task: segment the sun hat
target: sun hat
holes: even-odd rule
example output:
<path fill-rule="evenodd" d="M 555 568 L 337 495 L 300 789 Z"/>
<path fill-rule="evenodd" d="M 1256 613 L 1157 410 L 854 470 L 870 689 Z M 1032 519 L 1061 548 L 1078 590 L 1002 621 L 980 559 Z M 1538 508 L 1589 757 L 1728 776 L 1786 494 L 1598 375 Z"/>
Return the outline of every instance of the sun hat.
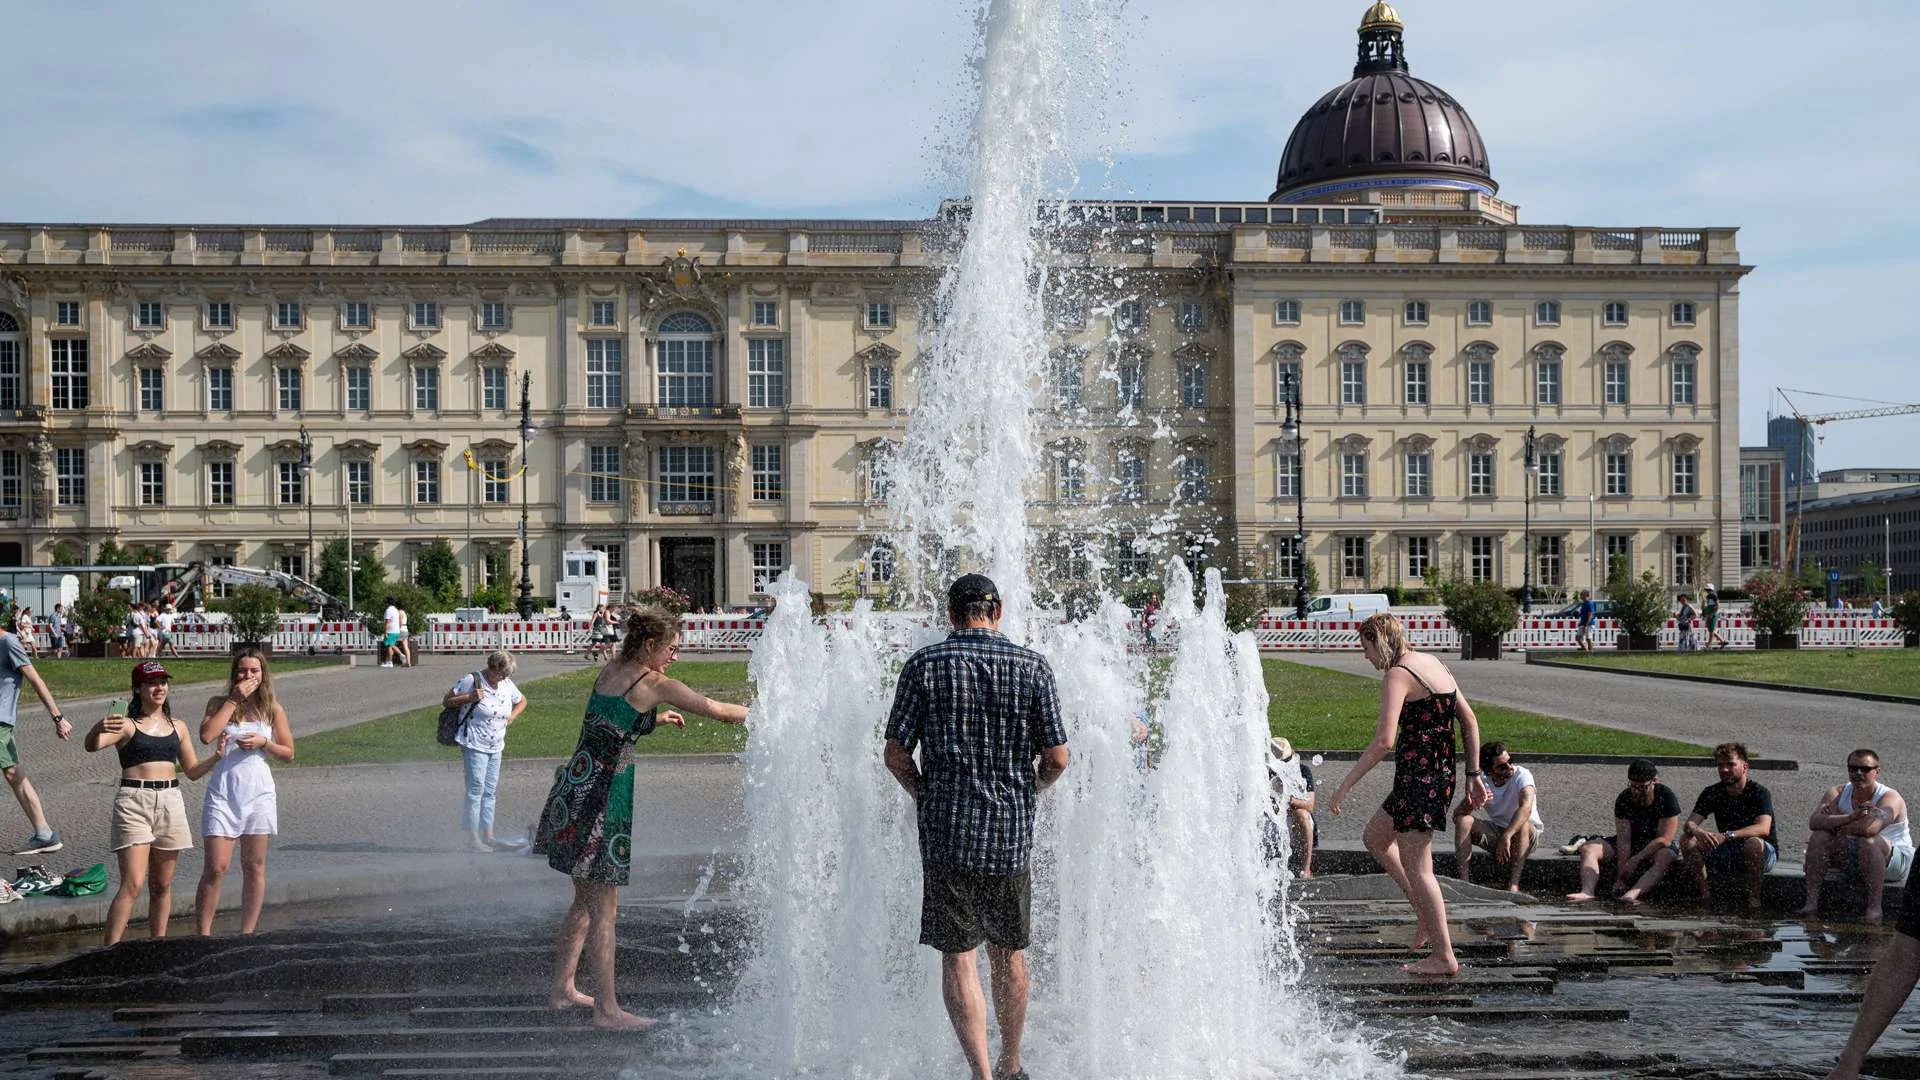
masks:
<path fill-rule="evenodd" d="M 1284 761 L 1291 760 L 1294 756 L 1294 751 L 1289 740 L 1284 737 L 1274 736 L 1269 741 L 1270 752 L 1278 759 Z"/>

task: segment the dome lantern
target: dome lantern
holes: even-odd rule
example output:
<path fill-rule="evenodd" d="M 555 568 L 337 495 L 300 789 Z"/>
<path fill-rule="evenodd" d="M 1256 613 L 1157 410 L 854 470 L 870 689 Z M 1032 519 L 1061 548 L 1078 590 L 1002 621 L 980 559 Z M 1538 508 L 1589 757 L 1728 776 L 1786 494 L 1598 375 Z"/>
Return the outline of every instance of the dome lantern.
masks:
<path fill-rule="evenodd" d="M 1363 75 L 1395 71 L 1408 72 L 1403 39 L 1403 25 L 1395 9 L 1384 0 L 1380 0 L 1369 8 L 1359 27 L 1359 55 L 1353 74 L 1357 78 Z"/>

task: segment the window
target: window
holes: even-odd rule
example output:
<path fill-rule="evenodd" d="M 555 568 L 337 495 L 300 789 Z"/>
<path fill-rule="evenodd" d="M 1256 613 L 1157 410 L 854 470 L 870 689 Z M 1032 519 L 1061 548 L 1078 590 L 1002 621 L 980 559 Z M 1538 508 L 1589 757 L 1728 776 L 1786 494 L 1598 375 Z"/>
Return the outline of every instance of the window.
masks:
<path fill-rule="evenodd" d="M 349 459 L 345 463 L 346 494 L 347 502 L 351 505 L 372 505 L 373 498 L 372 461 L 363 459 Z"/>
<path fill-rule="evenodd" d="M 1366 366 L 1364 360 L 1344 360 L 1341 365 L 1341 404 L 1352 405 L 1361 405 L 1366 403 Z"/>
<path fill-rule="evenodd" d="M 511 485 L 512 479 L 508 460 L 501 458 L 483 460 L 479 463 L 482 474 L 482 502 L 489 504 L 508 504 L 511 500 Z"/>
<path fill-rule="evenodd" d="M 1493 363 L 1489 360 L 1475 359 L 1468 362 L 1468 404 L 1481 405 L 1491 405 L 1493 401 Z"/>
<path fill-rule="evenodd" d="M 480 305 L 480 329 L 485 330 L 505 330 L 510 326 L 509 309 L 505 302 L 487 301 Z"/>
<path fill-rule="evenodd" d="M 1301 469 L 1301 458 L 1298 448 L 1288 447 L 1279 450 L 1276 461 L 1276 497 L 1285 498 L 1296 498 L 1300 495 L 1299 488 Z"/>
<path fill-rule="evenodd" d="M 88 408 L 90 402 L 88 342 L 80 339 L 55 339 L 50 342 L 50 373 L 51 407 L 56 410 L 76 410 Z"/>
<path fill-rule="evenodd" d="M 894 325 L 892 304 L 888 301 L 869 301 L 866 307 L 866 327 L 874 329 L 881 329 L 890 328 Z"/>
<path fill-rule="evenodd" d="M 893 368 L 888 364 L 872 364 L 867 367 L 867 406 L 871 409 L 891 409 L 893 405 Z"/>
<path fill-rule="evenodd" d="M 870 549 L 866 561 L 866 579 L 869 584 L 884 585 L 892 581 L 896 565 L 896 555 L 892 548 L 884 543 L 877 543 Z"/>
<path fill-rule="evenodd" d="M 1077 330 L 1084 329 L 1086 322 L 1086 313 L 1084 305 L 1080 301 L 1070 298 L 1064 298 L 1057 301 L 1054 308 L 1053 323 L 1055 328 L 1063 330 Z"/>
<path fill-rule="evenodd" d="M 1633 573 L 1634 553 L 1633 536 L 1629 534 L 1607 534 L 1604 538 L 1604 545 L 1606 560 L 1605 576 L 1611 578 L 1615 561 L 1619 561 L 1624 572 L 1630 575 Z"/>
<path fill-rule="evenodd" d="M 1343 579 L 1355 579 L 1364 580 L 1368 579 L 1367 538 L 1355 536 L 1341 537 L 1342 545 L 1341 570 Z"/>
<path fill-rule="evenodd" d="M 1122 448 L 1116 454 L 1116 478 L 1119 496 L 1122 500 L 1141 501 L 1146 495 L 1146 459 L 1137 449 Z"/>
<path fill-rule="evenodd" d="M 1467 324 L 1482 326 L 1492 324 L 1492 306 L 1489 301 L 1481 300 L 1469 302 L 1467 310 Z"/>
<path fill-rule="evenodd" d="M 1424 359 L 1410 359 L 1406 362 L 1405 377 L 1405 403 L 1411 405 L 1429 405 L 1430 396 L 1429 373 L 1429 362 Z"/>
<path fill-rule="evenodd" d="M 441 466 L 438 460 L 415 460 L 413 463 L 414 503 L 424 505 L 438 504 L 441 500 Z"/>
<path fill-rule="evenodd" d="M 215 553 L 208 555 L 207 560 L 208 565 L 230 567 L 235 565 L 235 557 L 229 553 Z M 210 587 L 213 596 L 223 599 L 230 598 L 232 586 L 225 582 L 213 582 Z"/>
<path fill-rule="evenodd" d="M 588 466 L 589 472 L 588 501 L 596 503 L 618 503 L 623 499 L 622 448 L 617 445 L 597 445 L 588 447 Z"/>
<path fill-rule="evenodd" d="M 1676 326 L 1693 326 L 1696 321 L 1696 310 L 1694 302 L 1675 302 L 1672 306 L 1672 323 Z"/>
<path fill-rule="evenodd" d="M 1207 322 L 1205 304 L 1196 302 L 1181 302 L 1179 310 L 1179 319 L 1181 329 L 1191 332 L 1201 331 L 1206 329 Z"/>
<path fill-rule="evenodd" d="M 1126 300 L 1115 305 L 1112 322 L 1115 328 L 1122 330 L 1138 330 L 1144 326 L 1145 318 L 1142 304 L 1136 300 Z"/>
<path fill-rule="evenodd" d="M 589 549 L 601 553 L 602 563 L 606 568 L 609 599 L 617 600 L 626 596 L 624 567 L 625 544 L 621 542 L 595 542 L 588 545 Z"/>
<path fill-rule="evenodd" d="M 87 468 L 84 448 L 70 447 L 56 447 L 55 452 L 56 506 L 79 507 L 86 505 Z"/>
<path fill-rule="evenodd" d="M 160 461 L 139 461 L 137 465 L 138 504 L 142 506 L 157 507 L 166 505 L 165 463 Z"/>
<path fill-rule="evenodd" d="M 1471 580 L 1478 582 L 1495 580 L 1496 560 L 1496 545 L 1494 536 L 1469 536 L 1469 572 Z"/>
<path fill-rule="evenodd" d="M 623 382 L 623 342 L 617 339 L 600 338 L 586 341 L 586 403 L 589 408 L 618 409 L 624 405 Z M 711 404 L 711 364 L 709 355 L 706 380 L 699 401 L 676 401 L 671 404 Z M 666 381 L 666 373 L 663 369 L 662 380 Z"/>
<path fill-rule="evenodd" d="M 283 505 L 301 505 L 305 503 L 304 480 L 297 460 L 287 459 L 276 462 L 278 504 Z"/>
<path fill-rule="evenodd" d="M 1561 307 L 1558 301 L 1548 300 L 1538 301 L 1535 307 L 1535 325 L 1540 326 L 1555 326 L 1559 324 L 1561 315 Z"/>
<path fill-rule="evenodd" d="M 411 328 L 418 330 L 436 330 L 441 326 L 439 305 L 434 302 L 416 302 L 411 305 Z"/>
<path fill-rule="evenodd" d="M 715 482 L 715 450 L 709 446 L 665 446 L 659 450 L 659 498 L 662 503 L 710 503 L 714 500 Z"/>
<path fill-rule="evenodd" d="M 1276 404 L 1284 404 L 1290 401 L 1300 403 L 1303 386 L 1300 353 L 1296 347 L 1288 346 L 1277 351 L 1276 374 Z"/>
<path fill-rule="evenodd" d="M 1183 407 L 1197 409 L 1207 407 L 1207 370 L 1205 365 L 1200 363 L 1187 363 L 1182 366 L 1181 375 L 1181 398 Z"/>
<path fill-rule="evenodd" d="M 1208 460 L 1200 450 L 1190 448 L 1178 460 L 1177 471 L 1179 476 L 1178 487 L 1178 497 L 1185 501 L 1204 501 L 1210 497 L 1210 472 Z"/>
<path fill-rule="evenodd" d="M 1137 362 L 1124 362 L 1117 367 L 1117 406 L 1122 409 L 1140 408 L 1144 406 L 1145 390 L 1145 366 Z"/>
<path fill-rule="evenodd" d="M 16 410 L 21 407 L 23 386 L 22 355 L 22 342 L 17 323 L 9 316 L 0 313 L 0 410 Z"/>
<path fill-rule="evenodd" d="M 1052 398 L 1055 409 L 1072 409 L 1081 407 L 1083 403 L 1083 372 L 1081 359 L 1078 355 L 1071 354 L 1054 358 L 1052 362 Z"/>
<path fill-rule="evenodd" d="M 1605 303 L 1603 310 L 1603 324 L 1610 326 L 1625 326 L 1628 321 L 1628 304 L 1624 302 L 1613 301 Z"/>
<path fill-rule="evenodd" d="M 233 309 L 230 302 L 223 302 L 216 301 L 207 303 L 205 310 L 205 324 L 208 329 L 232 329 L 234 325 L 233 316 Z"/>
<path fill-rule="evenodd" d="M 787 567 L 786 546 L 783 542 L 766 542 L 756 541 L 751 544 L 751 553 L 754 593 L 767 593 L 774 582 Z"/>
<path fill-rule="evenodd" d="M 283 552 L 276 556 L 275 567 L 280 573 L 296 577 L 305 577 L 304 554 L 297 552 Z"/>
<path fill-rule="evenodd" d="M 1556 497 L 1563 495 L 1563 455 L 1560 450 L 1536 454 L 1536 495 Z"/>
<path fill-rule="evenodd" d="M 508 375 L 506 367 L 502 365 L 486 365 L 481 370 L 482 406 L 484 410 L 504 410 L 508 408 Z"/>
<path fill-rule="evenodd" d="M 301 303 L 284 301 L 276 303 L 274 311 L 274 329 L 300 329 L 303 325 L 303 312 Z"/>
<path fill-rule="evenodd" d="M 340 310 L 340 323 L 343 328 L 364 330 L 372 328 L 372 309 L 370 303 L 362 301 L 349 301 L 342 303 Z"/>
<path fill-rule="evenodd" d="M 758 408 L 780 408 L 786 405 L 785 386 L 785 340 L 778 338 L 756 338 L 748 341 L 748 406 Z"/>
<path fill-rule="evenodd" d="M 141 301 L 136 304 L 135 324 L 138 329 L 163 329 L 166 323 L 164 304 L 159 302 Z"/>
<path fill-rule="evenodd" d="M 275 369 L 277 389 L 277 406 L 280 411 L 295 412 L 302 410 L 303 394 L 302 370 L 291 367 L 280 367 Z"/>
<path fill-rule="evenodd" d="M 1282 325 L 1298 325 L 1301 320 L 1301 310 L 1299 301 L 1290 299 L 1284 299 L 1275 301 L 1275 323 Z"/>
<path fill-rule="evenodd" d="M 1085 497 L 1085 463 L 1079 449 L 1068 449 L 1059 453 L 1056 462 L 1056 488 L 1057 498 L 1063 501 L 1082 501 Z"/>
<path fill-rule="evenodd" d="M 751 306 L 751 325 L 762 328 L 777 327 L 779 323 L 778 314 L 779 305 L 776 301 L 766 300 L 753 300 Z"/>
<path fill-rule="evenodd" d="M 1343 325 L 1360 325 L 1365 323 L 1365 301 L 1356 299 L 1344 299 L 1340 302 L 1339 313 L 1339 322 Z"/>
<path fill-rule="evenodd" d="M 1552 406 L 1561 404 L 1561 377 L 1562 373 L 1560 352 L 1544 350 L 1537 354 L 1536 363 L 1536 404 L 1542 406 Z"/>
<path fill-rule="evenodd" d="M 1672 403 L 1676 405 L 1696 405 L 1696 353 L 1690 349 L 1678 347 L 1673 350 L 1672 371 Z"/>
<path fill-rule="evenodd" d="M 345 393 L 345 409 L 352 411 L 367 411 L 371 409 L 371 368 L 366 365 L 355 364 L 344 367 Z"/>
<path fill-rule="evenodd" d="M 1698 492 L 1698 454 L 1693 452 L 1676 452 L 1673 457 L 1672 494 L 1676 496 L 1696 496 Z"/>
<path fill-rule="evenodd" d="M 1495 474 L 1496 468 L 1495 455 L 1490 452 L 1474 452 L 1469 455 L 1468 496 L 1473 497 L 1491 497 L 1495 495 Z"/>
<path fill-rule="evenodd" d="M 55 325 L 63 327 L 77 327 L 81 325 L 81 304 L 76 301 L 57 301 L 56 306 Z"/>
<path fill-rule="evenodd" d="M 1607 451 L 1604 460 L 1604 484 L 1603 493 L 1608 496 L 1627 496 L 1631 494 L 1631 461 L 1629 453 L 1617 451 Z"/>
<path fill-rule="evenodd" d="M 159 413 L 164 411 L 164 370 L 157 367 L 140 367 L 137 372 L 139 404 L 140 411 Z"/>
<path fill-rule="evenodd" d="M 751 448 L 750 454 L 751 476 L 751 498 L 755 501 L 770 502 L 782 500 L 785 496 L 784 471 L 784 447 L 776 443 L 756 443 Z"/>
<path fill-rule="evenodd" d="M 1341 454 L 1342 472 L 1342 482 L 1341 495 L 1345 498 L 1363 498 L 1367 496 L 1368 482 L 1368 470 L 1365 452 L 1345 452 Z"/>
<path fill-rule="evenodd" d="M 229 411 L 233 410 L 233 370 L 228 367 L 213 367 L 207 369 L 208 410 L 214 412 Z"/>
<path fill-rule="evenodd" d="M 439 385 L 440 371 L 437 365 L 421 364 L 413 367 L 413 408 L 417 411 L 437 411 L 439 407 Z"/>
<path fill-rule="evenodd" d="M 615 327 L 617 325 L 616 302 L 612 300 L 592 300 L 589 305 L 589 324 L 594 327 L 603 328 Z"/>
<path fill-rule="evenodd" d="M 1625 405 L 1629 403 L 1630 389 L 1630 376 L 1629 361 L 1623 357 L 1609 355 L 1604 364 L 1604 400 L 1607 405 Z"/>
<path fill-rule="evenodd" d="M 1537 538 L 1537 562 L 1535 578 L 1539 585 L 1556 589 L 1564 585 L 1564 538 L 1555 534 Z"/>
<path fill-rule="evenodd" d="M 1405 537 L 1405 546 L 1408 577 L 1413 580 L 1423 580 L 1432 566 L 1432 538 L 1424 536 Z"/>
<path fill-rule="evenodd" d="M 1405 457 L 1405 496 L 1413 498 L 1427 498 L 1432 496 L 1432 457 L 1430 451 L 1409 451 Z"/>
<path fill-rule="evenodd" d="M 713 404 L 714 354 L 713 327 L 704 317 L 683 311 L 670 316 L 660 324 L 657 347 L 658 370 L 657 400 L 660 405 L 668 407 L 699 407 Z"/>
<path fill-rule="evenodd" d="M 236 464 L 231 461 L 213 461 L 208 463 L 207 484 L 207 501 L 210 506 L 236 506 L 235 474 Z"/>
<path fill-rule="evenodd" d="M 1695 585 L 1698 565 L 1698 538 L 1693 536 L 1674 536 L 1673 541 L 1673 576 L 1675 585 L 1690 586 Z"/>
<path fill-rule="evenodd" d="M 1274 540 L 1276 555 L 1276 577 L 1290 581 L 1298 579 L 1300 572 L 1299 549 L 1293 536 L 1276 536 Z"/>
<path fill-rule="evenodd" d="M 1411 300 L 1404 303 L 1403 322 L 1409 326 L 1423 326 L 1428 324 L 1429 318 L 1429 306 L 1427 301 L 1421 300 Z"/>

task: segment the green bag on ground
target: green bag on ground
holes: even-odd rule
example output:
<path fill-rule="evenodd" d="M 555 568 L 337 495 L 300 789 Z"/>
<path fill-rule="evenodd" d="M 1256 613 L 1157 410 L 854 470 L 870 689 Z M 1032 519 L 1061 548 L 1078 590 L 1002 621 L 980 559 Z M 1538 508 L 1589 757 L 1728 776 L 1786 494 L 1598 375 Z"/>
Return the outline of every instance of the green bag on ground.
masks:
<path fill-rule="evenodd" d="M 106 889 L 108 881 L 107 871 L 103 863 L 97 863 L 87 868 L 71 871 L 66 874 L 62 883 L 51 890 L 54 895 L 74 897 L 88 896 L 103 893 Z"/>

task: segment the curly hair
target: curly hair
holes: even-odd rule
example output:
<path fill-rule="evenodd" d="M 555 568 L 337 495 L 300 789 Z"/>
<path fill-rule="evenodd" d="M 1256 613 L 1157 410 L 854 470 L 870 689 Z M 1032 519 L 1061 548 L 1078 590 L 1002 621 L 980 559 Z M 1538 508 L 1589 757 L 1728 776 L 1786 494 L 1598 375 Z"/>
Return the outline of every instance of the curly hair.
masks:
<path fill-rule="evenodd" d="M 679 620 L 659 606 L 648 605 L 629 608 L 621 622 L 623 636 L 619 658 L 626 661 L 637 659 L 649 641 L 666 641 L 670 643 L 679 637 Z"/>

